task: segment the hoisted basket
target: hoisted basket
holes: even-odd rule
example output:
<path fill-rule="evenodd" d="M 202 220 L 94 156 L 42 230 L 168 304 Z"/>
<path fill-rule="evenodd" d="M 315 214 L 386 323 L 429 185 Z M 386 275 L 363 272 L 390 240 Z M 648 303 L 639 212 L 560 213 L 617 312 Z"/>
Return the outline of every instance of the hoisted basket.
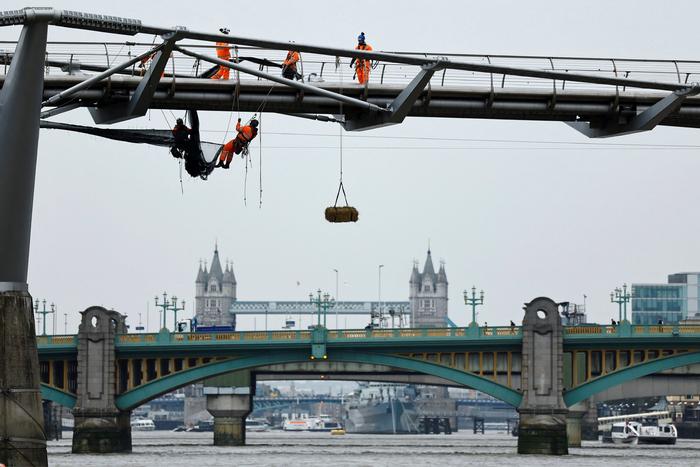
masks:
<path fill-rule="evenodd" d="M 357 222 L 359 217 L 357 209 L 348 205 L 347 198 L 342 181 L 341 180 L 339 187 L 334 206 L 325 208 L 325 219 L 329 222 L 334 223 Z M 346 206 L 337 206 L 337 204 L 341 190 L 345 198 Z"/>
<path fill-rule="evenodd" d="M 350 206 L 340 207 L 335 206 L 331 207 L 327 207 L 325 210 L 325 219 L 332 223 L 357 222 L 359 214 L 356 208 Z"/>

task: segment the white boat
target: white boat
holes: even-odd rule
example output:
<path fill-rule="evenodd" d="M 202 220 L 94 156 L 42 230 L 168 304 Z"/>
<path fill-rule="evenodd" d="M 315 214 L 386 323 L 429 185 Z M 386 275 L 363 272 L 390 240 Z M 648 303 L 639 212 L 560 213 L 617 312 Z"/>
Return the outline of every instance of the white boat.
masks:
<path fill-rule="evenodd" d="M 308 431 L 310 427 L 309 420 L 308 418 L 303 418 L 301 419 L 289 419 L 285 420 L 282 427 L 284 431 Z"/>
<path fill-rule="evenodd" d="M 638 423 L 636 422 L 620 422 L 613 424 L 609 437 L 611 442 L 615 444 L 619 444 L 634 445 L 638 443 L 639 433 L 637 429 Z"/>
<path fill-rule="evenodd" d="M 153 420 L 147 419 L 140 419 L 131 421 L 131 431 L 152 431 L 156 429 L 155 424 Z"/>
<path fill-rule="evenodd" d="M 246 431 L 255 432 L 260 432 L 269 431 L 270 426 L 265 418 L 250 418 L 246 420 Z"/>
<path fill-rule="evenodd" d="M 644 423 L 639 426 L 638 430 L 639 434 L 638 441 L 639 444 L 652 444 L 671 445 L 675 444 L 678 436 L 676 427 L 672 424 L 668 423 L 648 424 Z"/>
<path fill-rule="evenodd" d="M 312 417 L 308 419 L 309 431 L 316 431 L 329 432 L 333 430 L 342 429 L 343 427 L 339 422 L 329 415 L 322 414 L 317 417 Z"/>

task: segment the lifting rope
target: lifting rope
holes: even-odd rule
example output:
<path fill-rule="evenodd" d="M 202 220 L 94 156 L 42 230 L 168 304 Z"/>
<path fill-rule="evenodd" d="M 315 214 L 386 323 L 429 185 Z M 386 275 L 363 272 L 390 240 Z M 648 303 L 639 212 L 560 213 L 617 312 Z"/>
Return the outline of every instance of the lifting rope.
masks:
<path fill-rule="evenodd" d="M 325 213 L 326 220 L 333 223 L 346 222 L 357 222 L 359 214 L 356 208 L 349 206 L 343 182 L 343 127 L 339 125 L 339 185 L 335 201 L 334 206 L 326 208 Z M 340 58 L 336 56 L 336 69 L 340 69 L 340 92 L 342 95 L 343 89 L 343 72 L 340 66 Z M 338 207 L 338 202 L 341 190 L 343 194 L 345 202 L 345 206 Z M 340 101 L 340 114 L 343 115 L 343 103 Z"/>

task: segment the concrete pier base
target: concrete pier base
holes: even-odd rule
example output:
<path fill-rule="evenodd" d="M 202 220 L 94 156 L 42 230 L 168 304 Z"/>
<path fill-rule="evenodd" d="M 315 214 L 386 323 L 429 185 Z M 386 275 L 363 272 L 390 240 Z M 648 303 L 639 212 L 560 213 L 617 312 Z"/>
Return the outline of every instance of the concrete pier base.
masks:
<path fill-rule="evenodd" d="M 130 421 L 130 412 L 101 411 L 92 409 L 93 410 L 73 410 L 75 422 L 73 431 L 72 450 L 74 454 L 105 453 L 127 453 L 132 451 L 132 443 Z"/>
<path fill-rule="evenodd" d="M 39 367 L 34 325 L 32 298 L 27 292 L 0 292 L 0 464 L 15 466 L 47 466 L 46 440 L 43 431 L 43 410 L 39 387 Z"/>
<path fill-rule="evenodd" d="M 591 441 L 596 441 L 599 439 L 598 430 L 598 419 L 597 404 L 594 402 L 589 402 L 589 407 L 582 419 L 581 424 L 581 436 L 582 440 Z"/>
<path fill-rule="evenodd" d="M 581 447 L 582 435 L 582 421 L 584 413 L 578 412 L 570 411 L 566 419 L 567 438 L 568 442 L 568 447 Z"/>
<path fill-rule="evenodd" d="M 250 414 L 252 407 L 250 394 L 207 394 L 207 409 L 214 418 L 214 446 L 234 446 L 245 445 L 246 437 L 245 419 Z"/>
<path fill-rule="evenodd" d="M 518 430 L 518 454 L 564 455 L 568 454 L 567 428 L 566 411 L 555 413 L 556 411 L 545 413 L 525 413 L 521 410 L 520 415 L 520 422 Z"/>
<path fill-rule="evenodd" d="M 246 438 L 245 417 L 215 417 L 214 422 L 214 446 L 234 446 L 245 445 Z"/>

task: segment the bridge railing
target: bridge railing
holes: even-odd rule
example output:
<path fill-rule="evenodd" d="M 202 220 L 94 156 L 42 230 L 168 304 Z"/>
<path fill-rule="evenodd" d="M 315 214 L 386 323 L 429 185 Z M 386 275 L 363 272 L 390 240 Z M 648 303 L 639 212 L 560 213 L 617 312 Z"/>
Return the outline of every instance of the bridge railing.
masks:
<path fill-rule="evenodd" d="M 700 61 L 680 60 L 655 60 L 593 57 L 587 58 L 569 57 L 420 53 L 409 54 L 430 57 L 444 57 L 448 60 L 600 76 L 636 79 L 672 83 L 688 83 L 700 80 Z M 118 42 L 48 42 L 46 57 L 46 74 L 65 74 L 60 65 L 65 64 L 64 70 L 72 68 L 74 73 L 93 73 L 90 67 L 107 67 L 126 61 L 151 49 L 156 43 Z M 435 73 L 430 83 L 430 89 L 448 88 L 460 86 L 482 88 L 488 92 L 512 89 L 535 88 L 555 93 L 567 90 L 616 90 L 615 86 L 600 85 L 490 73 L 446 69 Z M 299 71 L 308 82 L 336 84 L 344 86 L 352 84 L 354 70 L 349 67 L 349 59 L 308 53 L 303 53 L 298 66 Z M 373 64 L 374 69 L 370 75 L 369 85 L 394 85 L 402 87 L 408 84 L 419 71 L 418 66 L 379 62 Z M 174 74 L 178 77 L 195 77 L 212 66 L 176 51 L 172 54 L 165 71 L 166 75 Z M 232 56 L 266 59 L 280 64 L 285 58 L 285 51 L 260 49 L 249 47 L 232 48 Z M 5 73 L 17 43 L 10 41 L 0 41 L 0 72 Z M 184 43 L 181 46 L 216 57 L 215 45 Z M 243 65 L 277 75 L 281 72 L 279 68 L 242 61 Z M 130 75 L 140 76 L 144 70 L 135 65 L 125 71 Z M 243 80 L 270 82 L 240 74 Z M 231 71 L 231 80 L 236 80 L 237 72 Z M 76 71 L 81 66 L 83 71 Z"/>
<path fill-rule="evenodd" d="M 117 336 L 117 344 L 121 346 L 152 344 L 190 344 L 223 343 L 288 342 L 311 343 L 312 331 L 292 330 L 271 330 L 269 331 L 247 331 L 204 333 L 145 333 L 123 334 Z M 459 338 L 471 339 L 475 338 L 506 339 L 522 336 L 522 328 L 518 326 L 484 326 L 477 328 L 400 328 L 378 329 L 351 329 L 329 330 L 327 336 L 329 341 L 390 340 L 414 339 Z M 567 339 L 586 338 L 607 338 L 625 336 L 671 337 L 676 336 L 700 336 L 700 325 L 594 325 L 564 326 L 564 335 Z M 37 342 L 40 347 L 73 347 L 77 345 L 77 335 L 57 335 L 55 336 L 37 336 Z"/>
<path fill-rule="evenodd" d="M 37 345 L 48 346 L 73 346 L 77 345 L 77 335 L 48 335 L 44 336 L 36 336 Z"/>
<path fill-rule="evenodd" d="M 674 336 L 695 335 L 700 336 L 700 325 L 626 325 L 590 325 L 568 326 L 564 328 L 564 335 L 571 338 L 582 337 L 608 337 L 614 335 L 623 335 L 628 333 L 633 336 L 657 336 L 662 337 Z"/>
<path fill-rule="evenodd" d="M 329 331 L 329 340 L 387 339 L 416 338 L 463 337 L 475 337 L 469 332 L 469 328 L 394 328 L 390 329 L 372 329 L 334 330 Z M 522 331 L 520 327 L 501 327 L 495 326 L 493 327 L 479 327 L 477 336 L 492 337 L 518 337 L 522 335 Z"/>

